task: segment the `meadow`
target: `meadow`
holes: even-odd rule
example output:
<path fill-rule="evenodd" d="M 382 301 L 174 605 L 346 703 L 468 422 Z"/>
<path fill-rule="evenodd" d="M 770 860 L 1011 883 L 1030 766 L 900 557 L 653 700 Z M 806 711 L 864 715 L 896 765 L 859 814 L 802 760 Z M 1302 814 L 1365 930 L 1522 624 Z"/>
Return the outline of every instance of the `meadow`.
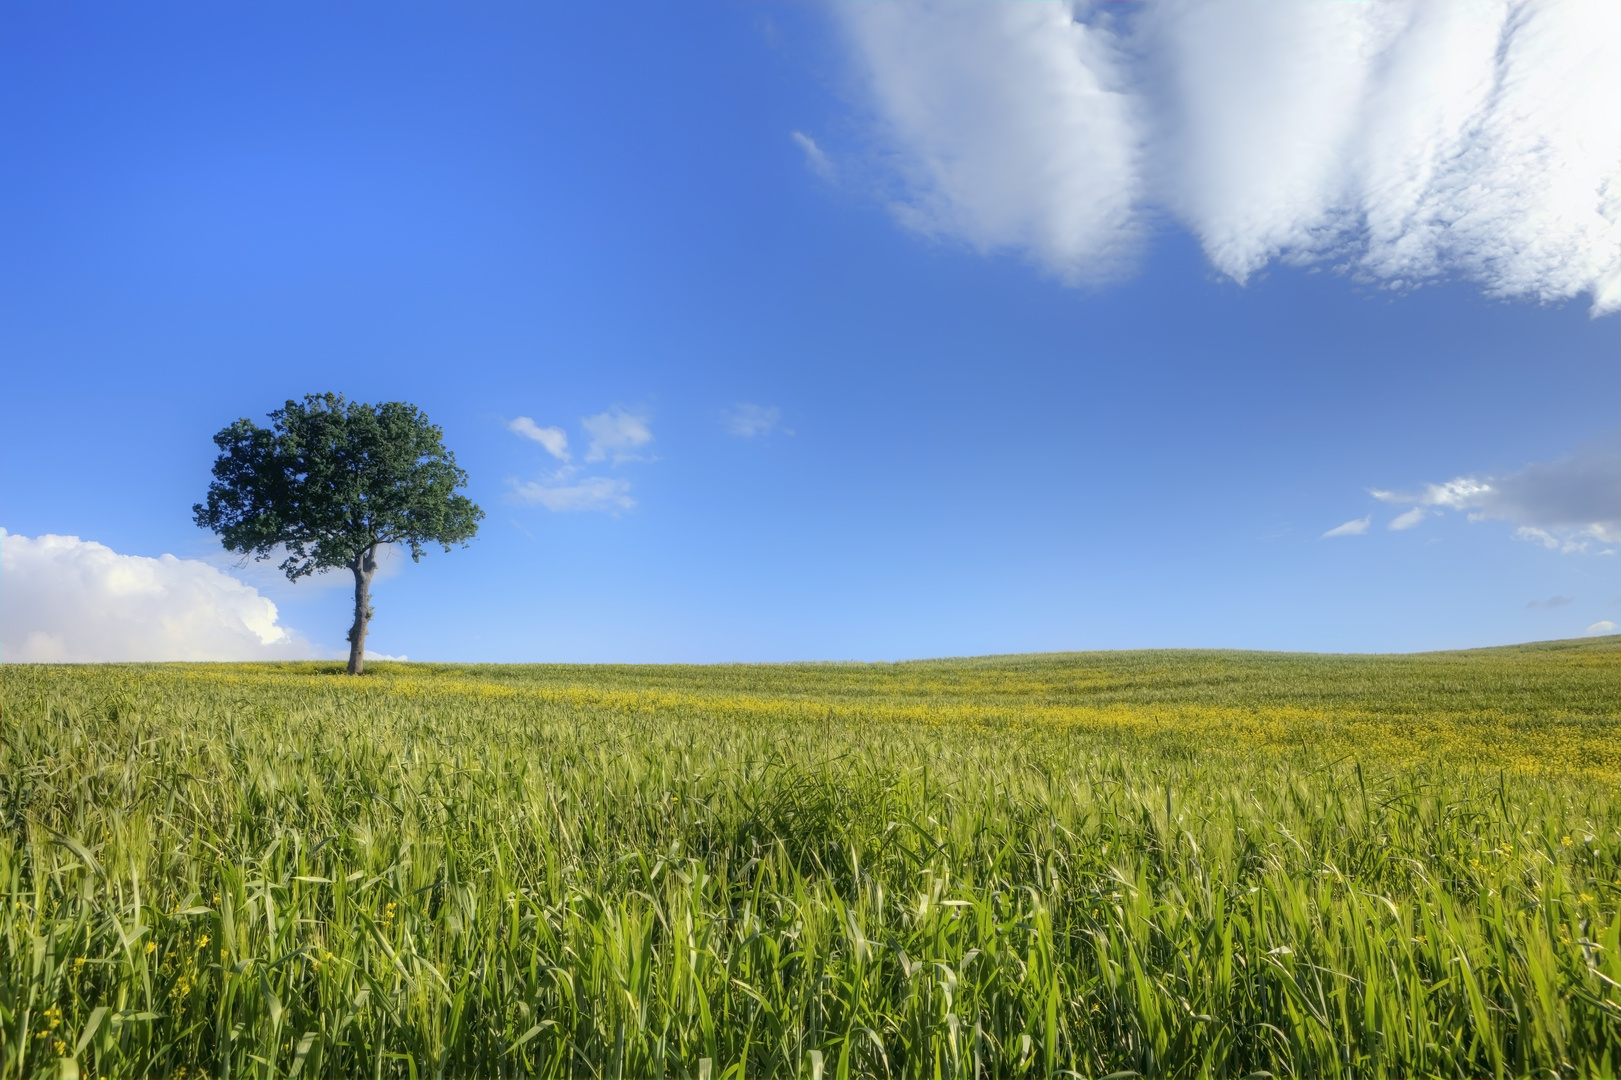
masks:
<path fill-rule="evenodd" d="M 1219 652 L 1096 653 L 909 663 L 683 667 L 380 664 L 359 679 L 334 664 L 6 666 L 0 686 L 0 1077 L 633 1077 L 1614 1076 L 1621 1071 L 1621 643 L 1613 638 L 1413 656 L 1324 656 Z"/>

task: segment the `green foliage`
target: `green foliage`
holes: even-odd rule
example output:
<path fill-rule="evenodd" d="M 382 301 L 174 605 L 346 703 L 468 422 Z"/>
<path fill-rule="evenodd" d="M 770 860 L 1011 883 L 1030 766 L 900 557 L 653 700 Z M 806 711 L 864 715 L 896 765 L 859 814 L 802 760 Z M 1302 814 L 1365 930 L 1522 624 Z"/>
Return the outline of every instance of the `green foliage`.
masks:
<path fill-rule="evenodd" d="M 193 507 L 196 524 L 220 534 L 226 549 L 267 558 L 279 547 L 287 552 L 280 568 L 293 580 L 322 569 L 355 566 L 362 555 L 381 543 L 403 543 L 420 560 L 424 543 L 463 544 L 474 535 L 483 511 L 455 489 L 465 486 L 468 479 L 442 441 L 442 431 L 414 406 L 396 401 L 373 406 L 328 393 L 290 401 L 270 414 L 270 430 L 242 418 L 213 437 L 220 450 L 206 502 Z"/>
<path fill-rule="evenodd" d="M 936 1077 L 1140 1074 L 1147 1076 L 1614 1076 L 1621 1067 L 1621 808 L 1603 751 L 1572 760 L 1561 747 L 1616 741 L 1616 641 L 1418 657 L 1288 657 L 1231 653 L 1087 654 L 911 664 L 628 668 L 383 665 L 365 679 L 340 679 L 331 665 L 8 667 L 0 695 L 0 1076 L 58 1076 L 68 1056 L 82 1075 Z M 1451 735 L 1393 755 L 1390 733 L 1422 723 Z"/>

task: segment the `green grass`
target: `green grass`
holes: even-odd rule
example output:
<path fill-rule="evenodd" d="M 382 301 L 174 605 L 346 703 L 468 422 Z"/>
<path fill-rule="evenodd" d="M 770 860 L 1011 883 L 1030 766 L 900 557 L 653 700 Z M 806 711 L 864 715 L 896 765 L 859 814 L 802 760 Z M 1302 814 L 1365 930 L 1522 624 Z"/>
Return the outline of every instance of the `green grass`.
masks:
<path fill-rule="evenodd" d="M 859 1076 L 1246 1076 L 1615 1076 L 1621 1069 L 1621 656 L 1614 638 L 1424 656 L 1354 657 L 1211 652 L 1100 653 L 879 665 L 661 667 L 383 665 L 349 680 L 333 665 L 6 666 L 0 686 L 0 1076 Z"/>

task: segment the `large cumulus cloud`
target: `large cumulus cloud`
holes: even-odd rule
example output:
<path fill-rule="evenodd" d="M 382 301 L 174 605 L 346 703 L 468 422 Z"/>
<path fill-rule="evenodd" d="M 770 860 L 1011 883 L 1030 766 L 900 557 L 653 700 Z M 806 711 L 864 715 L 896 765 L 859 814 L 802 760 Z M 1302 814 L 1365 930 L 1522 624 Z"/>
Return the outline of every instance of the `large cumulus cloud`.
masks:
<path fill-rule="evenodd" d="M 166 555 L 154 558 L 119 554 L 104 545 L 72 536 L 44 535 L 34 538 L 0 532 L 0 655 L 7 662 L 66 662 L 291 659 L 317 655 L 307 640 L 280 623 L 276 605 L 252 587 L 203 562 Z"/>

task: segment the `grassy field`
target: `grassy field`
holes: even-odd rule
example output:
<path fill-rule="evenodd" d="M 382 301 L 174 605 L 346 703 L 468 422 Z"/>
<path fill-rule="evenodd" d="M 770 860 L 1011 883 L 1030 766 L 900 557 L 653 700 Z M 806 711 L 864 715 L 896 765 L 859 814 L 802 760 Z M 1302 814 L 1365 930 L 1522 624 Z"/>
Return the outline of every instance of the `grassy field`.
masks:
<path fill-rule="evenodd" d="M 1615 1076 L 1621 1069 L 1621 652 L 1610 638 L 1439 655 L 1346 657 L 1215 652 L 1101 653 L 878 665 L 663 667 L 381 665 L 359 680 L 330 665 L 6 666 L 0 686 L 0 1076 L 514 1076 L 669 1077 L 1336 1076 Z"/>

